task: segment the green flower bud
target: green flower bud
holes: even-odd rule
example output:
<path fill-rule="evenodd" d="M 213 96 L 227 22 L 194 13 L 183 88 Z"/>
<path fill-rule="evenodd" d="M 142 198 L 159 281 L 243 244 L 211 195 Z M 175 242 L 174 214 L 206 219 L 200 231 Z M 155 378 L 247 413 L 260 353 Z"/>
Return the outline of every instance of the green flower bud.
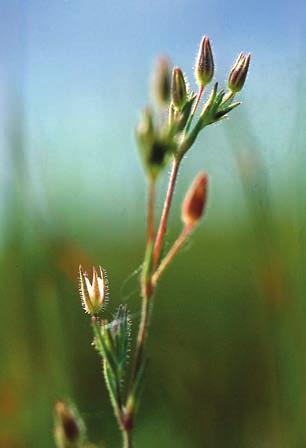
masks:
<path fill-rule="evenodd" d="M 195 69 L 195 76 L 197 81 L 200 86 L 206 86 L 212 80 L 214 73 L 214 63 L 212 51 L 210 43 L 209 38 L 205 36 L 202 39 L 199 49 L 196 62 Z"/>
<path fill-rule="evenodd" d="M 175 69 L 174 67 L 172 74 L 171 93 L 171 97 L 172 103 L 175 108 L 179 110 L 181 110 L 185 104 L 187 100 L 187 91 L 186 82 L 183 74 L 181 69 L 177 67 Z"/>
<path fill-rule="evenodd" d="M 240 53 L 230 72 L 228 82 L 228 86 L 230 90 L 234 93 L 240 92 L 244 85 L 248 71 L 249 66 L 250 62 L 251 56 L 250 54 L 246 54 Z"/>
<path fill-rule="evenodd" d="M 150 147 L 146 155 L 146 161 L 145 165 L 148 173 L 152 179 L 155 179 L 165 166 L 168 160 L 171 153 L 171 145 L 166 141 L 162 139 L 156 139 Z"/>
<path fill-rule="evenodd" d="M 136 136 L 138 143 L 142 160 L 146 171 L 149 177 L 154 181 L 166 164 L 173 149 L 173 143 L 166 137 L 159 135 L 154 128 L 153 119 L 150 109 L 146 109 L 143 114 L 136 130 Z"/>

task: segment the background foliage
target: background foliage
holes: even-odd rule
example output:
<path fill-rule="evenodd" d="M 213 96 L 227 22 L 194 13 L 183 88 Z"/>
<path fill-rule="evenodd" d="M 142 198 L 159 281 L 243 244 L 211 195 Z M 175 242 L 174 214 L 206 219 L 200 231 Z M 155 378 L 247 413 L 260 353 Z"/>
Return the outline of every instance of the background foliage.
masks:
<path fill-rule="evenodd" d="M 37 446 L 52 447 L 52 405 L 60 397 L 73 397 L 95 441 L 105 441 L 105 446 L 118 446 L 119 438 L 103 384 L 98 357 L 90 346 L 91 332 L 80 306 L 77 290 L 77 265 L 102 264 L 109 272 L 111 301 L 115 304 L 126 301 L 137 310 L 137 272 L 144 248 L 144 182 L 132 135 L 139 109 L 146 104 L 147 78 L 156 55 L 166 53 L 190 75 L 197 44 L 204 33 L 211 37 L 217 57 L 219 78 L 226 78 L 227 71 L 239 50 L 250 50 L 254 56 L 241 107 L 226 124 L 207 130 L 185 161 L 176 196 L 169 243 L 179 228 L 180 203 L 185 190 L 199 168 L 209 171 L 212 179 L 207 218 L 162 280 L 158 293 L 149 347 L 151 358 L 136 439 L 137 445 L 149 447 L 301 447 L 305 446 L 306 386 L 305 174 L 305 8 L 302 1 L 285 2 L 223 2 L 155 2 L 150 7 L 146 2 L 53 1 L 1 1 L 0 137 L 1 151 L 1 235 L 0 246 L 1 286 L 0 445 L 9 448 Z"/>

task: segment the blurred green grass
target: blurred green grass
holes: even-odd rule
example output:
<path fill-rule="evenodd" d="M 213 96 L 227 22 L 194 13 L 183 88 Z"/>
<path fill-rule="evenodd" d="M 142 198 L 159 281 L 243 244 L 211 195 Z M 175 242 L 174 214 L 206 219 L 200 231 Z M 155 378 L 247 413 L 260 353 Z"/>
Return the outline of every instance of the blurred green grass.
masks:
<path fill-rule="evenodd" d="M 231 146 L 236 163 L 235 176 L 239 179 L 244 197 L 242 209 L 228 211 L 221 216 L 215 215 L 213 205 L 209 206 L 208 217 L 164 277 L 158 290 L 149 344 L 150 361 L 136 435 L 137 446 L 194 447 L 304 447 L 306 443 L 305 427 L 306 409 L 305 256 L 305 228 L 303 164 L 305 139 L 294 138 L 295 159 L 288 162 L 287 182 L 283 183 L 277 178 L 277 192 L 245 116 L 241 114 L 243 131 L 234 125 L 227 127 L 226 137 Z M 103 264 L 109 273 L 111 301 L 109 309 L 114 309 L 121 302 L 127 301 L 132 311 L 135 330 L 138 322 L 137 269 L 142 258 L 143 244 L 142 211 L 128 225 L 127 237 L 124 224 L 101 228 L 78 212 L 67 212 L 62 202 L 56 212 L 51 207 L 45 216 L 31 202 L 31 177 L 27 170 L 21 118 L 16 113 L 9 147 L 11 163 L 12 183 L 3 215 L 1 254 L 1 290 L 0 445 L 7 448 L 43 446 L 52 448 L 52 405 L 57 398 L 72 397 L 88 426 L 90 438 L 107 446 L 119 446 L 120 440 L 104 386 L 98 357 L 90 345 L 91 335 L 89 323 L 80 306 L 77 288 L 77 269 L 80 262 L 88 268 L 94 263 Z M 168 241 L 174 237 L 179 228 L 176 208 Z M 62 224 L 66 219 L 76 227 L 72 236 Z"/>

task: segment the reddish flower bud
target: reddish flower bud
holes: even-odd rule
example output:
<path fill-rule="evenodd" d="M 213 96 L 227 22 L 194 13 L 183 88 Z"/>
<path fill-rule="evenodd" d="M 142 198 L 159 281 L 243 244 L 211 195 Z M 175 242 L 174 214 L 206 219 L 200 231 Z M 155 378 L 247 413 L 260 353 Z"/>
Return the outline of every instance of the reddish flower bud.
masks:
<path fill-rule="evenodd" d="M 195 68 L 195 76 L 197 81 L 200 86 L 205 86 L 212 80 L 214 73 L 214 63 L 212 51 L 209 39 L 208 37 L 203 37 L 200 45 L 197 57 Z"/>
<path fill-rule="evenodd" d="M 184 200 L 182 208 L 182 219 L 185 225 L 193 225 L 197 224 L 201 217 L 202 217 L 207 198 L 207 194 L 208 176 L 206 173 L 200 173 L 195 179 L 187 193 Z"/>
<path fill-rule="evenodd" d="M 251 56 L 250 54 L 246 54 L 240 53 L 230 72 L 228 82 L 228 86 L 231 91 L 235 93 L 239 92 L 243 88 L 247 75 L 250 62 Z"/>

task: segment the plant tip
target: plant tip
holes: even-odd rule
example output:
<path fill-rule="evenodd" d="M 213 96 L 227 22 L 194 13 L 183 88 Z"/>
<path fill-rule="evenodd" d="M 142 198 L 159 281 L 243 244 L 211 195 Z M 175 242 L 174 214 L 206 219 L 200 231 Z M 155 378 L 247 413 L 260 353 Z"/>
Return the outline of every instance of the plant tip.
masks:
<path fill-rule="evenodd" d="M 250 63 L 251 57 L 251 53 L 243 54 L 245 53 L 240 53 L 233 66 L 229 74 L 228 83 L 228 87 L 233 93 L 237 93 L 242 90 L 246 79 Z"/>
<path fill-rule="evenodd" d="M 201 41 L 196 61 L 195 70 L 195 76 L 198 83 L 201 87 L 205 87 L 212 80 L 214 73 L 214 61 L 210 41 L 208 37 L 204 36 Z"/>

